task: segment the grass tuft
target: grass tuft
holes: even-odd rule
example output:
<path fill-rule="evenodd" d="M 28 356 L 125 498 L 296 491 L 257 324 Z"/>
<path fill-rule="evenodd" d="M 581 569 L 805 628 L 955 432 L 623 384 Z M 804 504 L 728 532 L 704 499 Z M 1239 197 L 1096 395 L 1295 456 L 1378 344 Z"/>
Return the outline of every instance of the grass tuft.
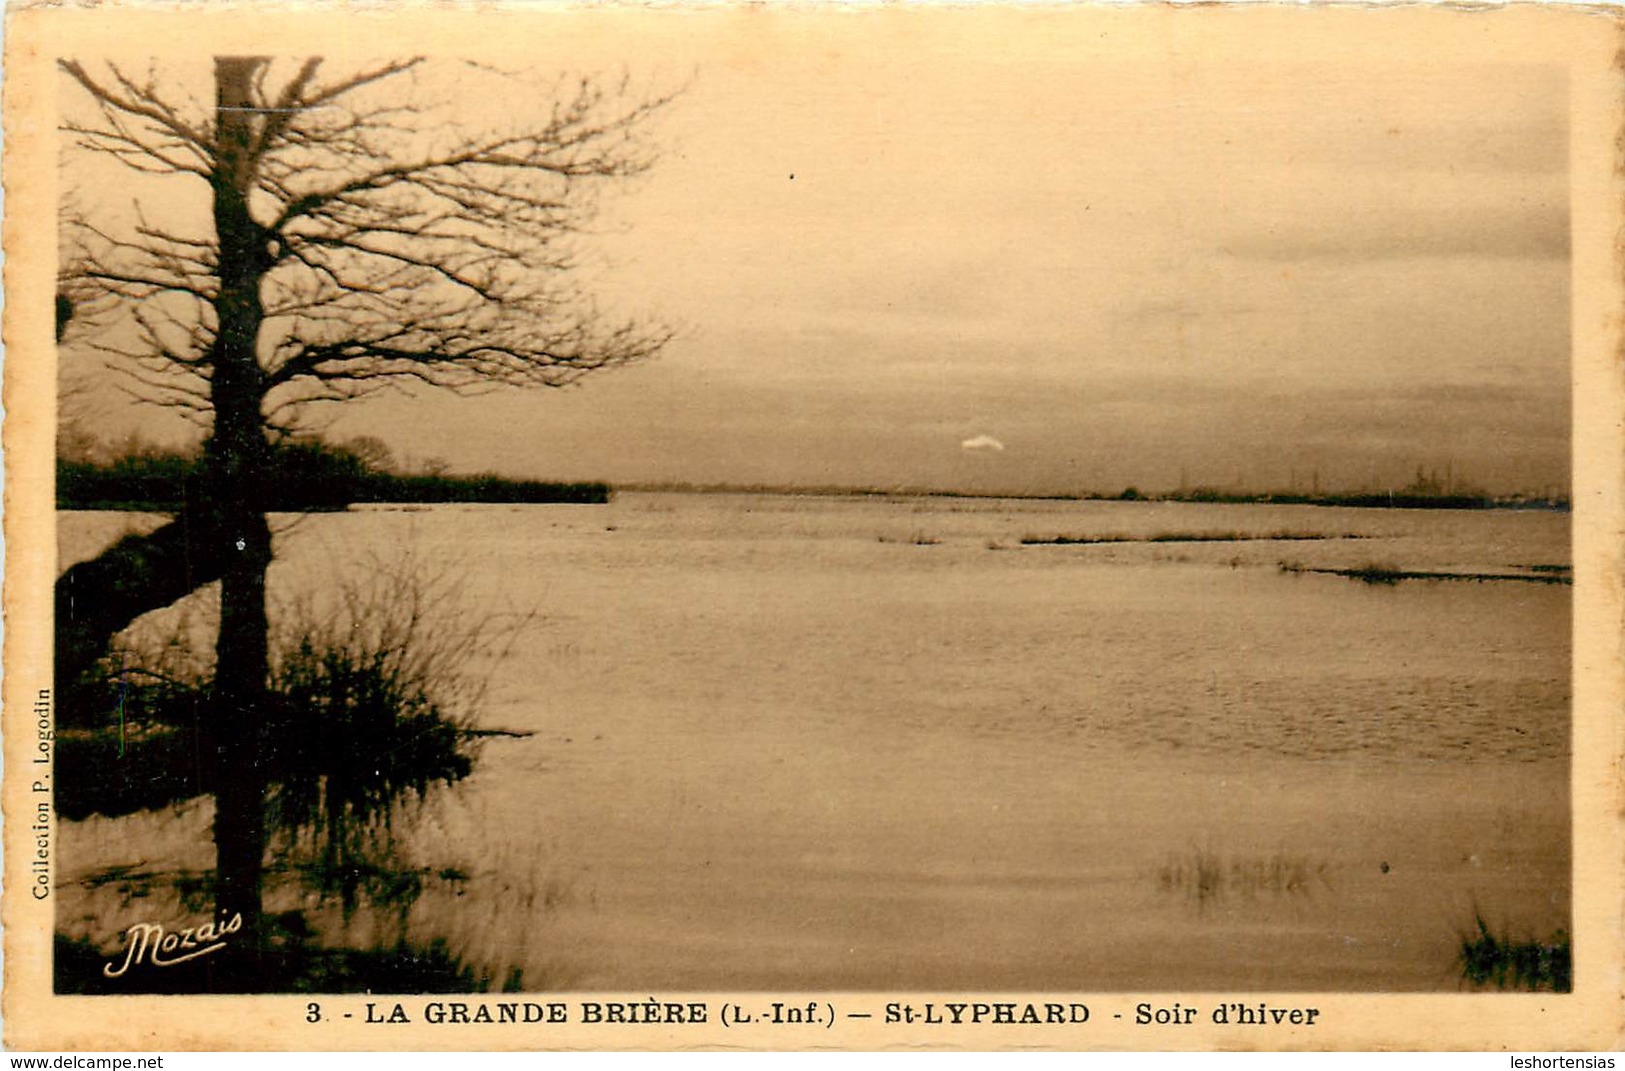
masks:
<path fill-rule="evenodd" d="M 1460 940 L 1459 959 L 1463 980 L 1473 985 L 1501 989 L 1539 990 L 1569 993 L 1572 989 L 1572 957 L 1571 938 L 1567 932 L 1560 930 L 1548 941 L 1516 940 L 1507 935 L 1494 933 L 1481 915 L 1475 915 L 1476 932 L 1463 935 Z"/>
<path fill-rule="evenodd" d="M 932 546 L 939 545 L 942 541 L 938 538 L 922 532 L 917 531 L 904 540 L 884 535 L 877 536 L 877 542 L 884 544 L 904 544 L 918 546 Z"/>
<path fill-rule="evenodd" d="M 1309 894 L 1316 884 L 1326 885 L 1327 862 L 1314 862 L 1307 857 L 1280 851 L 1262 855 L 1228 857 L 1210 849 L 1196 848 L 1185 854 L 1167 859 L 1157 871 L 1158 884 L 1167 892 L 1181 892 L 1202 906 L 1230 897 L 1291 896 Z"/>
<path fill-rule="evenodd" d="M 1395 585 L 1402 579 L 1408 578 L 1406 572 L 1392 565 L 1384 563 L 1367 563 L 1358 567 L 1337 571 L 1337 575 L 1374 585 Z"/>
<path fill-rule="evenodd" d="M 1019 541 L 1024 545 L 1089 545 L 1135 543 L 1205 543 L 1228 542 L 1352 540 L 1368 538 L 1357 534 L 1333 534 L 1280 530 L 1272 532 L 1258 533 L 1235 531 L 1182 532 L 1161 532 L 1143 536 L 1116 534 L 1097 536 L 1063 534 L 1051 536 L 1026 535 Z"/>
<path fill-rule="evenodd" d="M 453 574 L 431 562 L 420 568 L 410 555 L 395 563 L 376 562 L 364 580 L 344 580 L 282 610 L 271 649 L 266 730 L 260 761 L 266 777 L 267 881 L 297 889 L 304 908 L 318 913 L 336 902 L 346 927 L 358 912 L 397 920 L 398 941 L 335 949 L 316 941 L 316 928 L 298 910 L 256 976 L 267 991 L 471 991 L 517 986 L 519 974 L 481 967 L 491 956 L 451 950 L 444 940 L 407 945 L 408 914 L 431 883 L 448 887 L 455 898 L 471 878 L 461 866 L 425 866 L 400 852 L 400 819 L 415 817 L 432 792 L 468 777 L 481 741 L 492 735 L 525 735 L 475 726 L 485 693 L 484 662 L 505 657 L 530 615 L 463 615 L 461 586 Z M 182 628 L 168 639 L 133 638 L 102 662 L 100 675 L 78 693 L 83 705 L 68 722 L 58 754 L 59 813 L 69 818 L 99 813 L 115 817 L 212 793 L 220 773 L 203 759 L 217 751 L 210 659 L 196 639 L 210 631 Z M 78 968 L 99 968 L 90 953 L 59 934 L 58 986 L 61 991 L 97 991 Z M 122 898 L 146 898 L 161 877 L 133 865 L 98 875 L 91 887 L 111 884 Z M 169 991 L 211 991 L 220 984 L 213 961 L 196 966 L 150 982 Z M 212 873 L 199 881 L 172 882 L 184 908 L 196 914 L 210 908 Z"/>
<path fill-rule="evenodd" d="M 1393 586 L 1404 580 L 1489 582 L 1498 581 L 1531 582 L 1552 585 L 1572 585 L 1572 576 L 1565 572 L 1541 567 L 1529 567 L 1531 571 L 1526 573 L 1500 573 L 1409 570 L 1388 564 L 1372 562 L 1352 568 L 1309 567 L 1284 561 L 1278 564 L 1282 573 L 1333 575 L 1357 580 L 1372 585 Z"/>

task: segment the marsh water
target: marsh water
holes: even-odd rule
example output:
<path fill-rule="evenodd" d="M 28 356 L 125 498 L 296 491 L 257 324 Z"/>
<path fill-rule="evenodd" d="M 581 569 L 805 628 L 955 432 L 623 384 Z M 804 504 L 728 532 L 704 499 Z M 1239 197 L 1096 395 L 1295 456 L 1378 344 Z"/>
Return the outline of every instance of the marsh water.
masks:
<path fill-rule="evenodd" d="M 1507 934 L 1546 938 L 1569 925 L 1570 587 L 1550 581 L 1569 564 L 1568 519 L 1563 514 L 934 498 L 624 493 L 607 505 L 374 508 L 283 521 L 271 583 L 282 598 L 327 591 L 388 559 L 459 573 L 462 588 L 446 615 L 512 614 L 522 625 L 479 667 L 489 680 L 479 724 L 524 735 L 486 737 L 468 780 L 436 791 L 398 824 L 402 850 L 435 875 L 405 921 L 415 941 L 443 938 L 461 958 L 523 973 L 525 989 L 1170 989 L 1454 990 L 1457 949 L 1478 916 Z M 209 867 L 208 802 L 68 825 L 61 834 L 59 929 L 89 936 L 116 908 L 105 875 L 127 864 Z M 129 515 L 61 514 L 62 566 L 93 554 L 131 524 Z M 1316 570 L 1376 566 L 1446 575 L 1379 585 Z M 330 940 L 369 941 L 366 916 L 333 920 Z M 1068 545 L 1022 542 L 1059 536 L 1119 541 Z"/>

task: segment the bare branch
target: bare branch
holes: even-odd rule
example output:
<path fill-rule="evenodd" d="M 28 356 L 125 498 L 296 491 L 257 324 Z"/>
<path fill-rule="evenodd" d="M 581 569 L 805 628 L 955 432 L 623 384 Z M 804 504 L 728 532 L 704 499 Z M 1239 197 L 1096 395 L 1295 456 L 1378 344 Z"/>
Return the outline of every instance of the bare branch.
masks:
<path fill-rule="evenodd" d="M 98 81 L 76 60 L 58 60 L 58 66 L 89 93 L 116 128 L 107 138 L 124 142 L 130 149 L 148 154 L 160 163 L 173 168 L 206 175 L 212 163 L 212 132 L 205 128 L 197 128 L 186 122 L 160 97 L 152 80 L 140 85 L 109 62 L 112 83 Z M 169 139 L 148 139 L 144 141 L 120 122 L 119 115 L 145 121 L 147 133 L 169 134 Z M 177 163 L 160 151 L 169 147 L 181 147 L 192 155 L 194 162 L 188 165 Z M 93 136 L 95 132 L 83 131 Z"/>
<path fill-rule="evenodd" d="M 476 117 L 484 98 L 428 106 L 416 98 L 423 58 L 400 59 L 328 79 L 319 57 L 288 65 L 257 61 L 238 67 L 230 123 L 187 93 L 159 89 L 155 77 L 135 78 L 110 63 L 98 74 L 76 61 L 62 60 L 61 71 L 86 92 L 99 117 L 63 125 L 70 143 L 139 171 L 207 178 L 221 236 L 135 212 L 135 222 L 79 227 L 72 273 L 105 337 L 89 345 L 121 364 L 142 399 L 206 417 L 217 389 L 255 390 L 267 430 L 294 426 L 300 407 L 420 384 L 466 393 L 507 386 L 564 386 L 596 371 L 651 358 L 673 337 L 661 326 L 605 319 L 573 280 L 600 187 L 645 172 L 656 159 L 644 128 L 672 96 L 634 97 L 620 84 L 584 78 L 551 86 L 552 100 L 530 118 L 508 107 L 484 126 Z M 224 338 L 253 338 L 250 373 L 218 376 Z M 223 188 L 236 198 L 232 228 L 218 221 Z M 254 320 L 243 321 L 241 281 L 249 279 Z M 469 77 L 527 78 L 471 67 Z M 545 93 L 522 91 L 502 99 L 547 100 Z"/>

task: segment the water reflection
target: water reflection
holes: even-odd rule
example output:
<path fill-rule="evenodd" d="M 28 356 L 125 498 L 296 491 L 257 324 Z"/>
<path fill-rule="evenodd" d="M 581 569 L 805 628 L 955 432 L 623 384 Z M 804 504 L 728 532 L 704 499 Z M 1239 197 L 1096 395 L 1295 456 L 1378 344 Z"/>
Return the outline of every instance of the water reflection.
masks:
<path fill-rule="evenodd" d="M 279 860 L 273 909 L 300 912 L 316 942 L 365 950 L 439 946 L 490 987 L 561 988 L 1221 988 L 1431 990 L 1456 988 L 1463 935 L 1480 909 L 1498 929 L 1542 938 L 1569 925 L 1569 586 L 1524 582 L 1358 584 L 1341 576 L 1281 574 L 1283 554 L 1311 568 L 1350 569 L 1378 559 L 1415 571 L 1552 573 L 1567 556 L 1566 517 L 1212 505 L 943 502 L 627 494 L 610 506 L 365 511 L 314 518 L 285 546 L 271 577 L 279 591 L 315 590 L 379 547 L 414 546 L 422 559 L 468 562 L 468 604 L 536 608 L 536 625 L 504 652 L 471 655 L 490 683 L 476 728 L 531 734 L 486 738 L 473 771 L 389 820 L 390 854 L 307 835 L 299 868 Z M 63 859 L 76 875 L 137 862 L 158 873 L 209 868 L 206 802 L 187 814 L 188 835 L 158 835 L 141 815 L 64 831 Z M 82 893 L 60 925 L 78 936 L 119 917 L 118 879 Z M 1360 540 L 1150 541 L 1173 532 L 1361 534 Z M 1122 543 L 1022 547 L 1027 533 L 1145 537 Z"/>

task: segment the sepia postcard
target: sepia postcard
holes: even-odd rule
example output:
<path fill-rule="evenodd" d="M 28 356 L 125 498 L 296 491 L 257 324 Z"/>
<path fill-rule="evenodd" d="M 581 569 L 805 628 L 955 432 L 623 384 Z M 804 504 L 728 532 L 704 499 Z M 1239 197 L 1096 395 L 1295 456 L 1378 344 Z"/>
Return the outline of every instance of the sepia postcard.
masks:
<path fill-rule="evenodd" d="M 1597 1051 L 1622 1045 L 1622 547 L 1623 45 L 1618 11 L 1557 6 L 309 4 L 13 4 L 5 39 L 4 1045 L 11 1050 L 1048 1049 Z"/>

